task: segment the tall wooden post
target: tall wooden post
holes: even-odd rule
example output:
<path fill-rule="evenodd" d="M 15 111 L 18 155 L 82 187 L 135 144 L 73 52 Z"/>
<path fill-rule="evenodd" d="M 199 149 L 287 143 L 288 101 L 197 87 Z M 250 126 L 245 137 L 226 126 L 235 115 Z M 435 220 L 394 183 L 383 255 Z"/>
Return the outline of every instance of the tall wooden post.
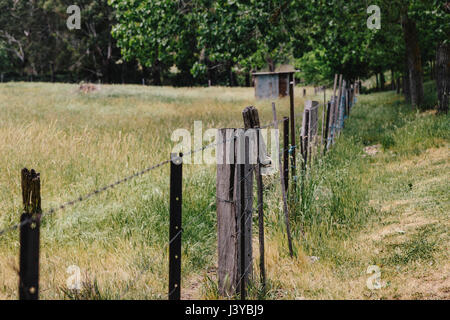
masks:
<path fill-rule="evenodd" d="M 238 275 L 238 254 L 239 250 L 237 237 L 238 233 L 237 219 L 238 217 L 236 201 L 237 197 L 236 193 L 238 188 L 236 187 L 237 179 L 237 170 L 235 158 L 235 139 L 236 129 L 225 129 L 219 129 L 217 152 L 217 170 L 216 187 L 218 242 L 218 281 L 219 293 L 223 296 L 234 296 L 239 276 Z"/>
<path fill-rule="evenodd" d="M 339 113 L 342 96 L 342 84 L 343 80 L 342 73 L 339 77 L 338 94 L 337 99 L 334 106 L 333 117 L 334 115 L 333 124 L 333 133 L 332 137 L 334 143 L 334 140 L 338 133 L 339 122 Z"/>
<path fill-rule="evenodd" d="M 19 282 L 19 300 L 39 300 L 39 261 L 40 239 L 40 220 L 42 212 L 41 208 L 40 181 L 40 174 L 35 172 L 35 170 L 30 171 L 25 168 L 21 171 L 22 183 L 22 195 L 24 208 L 24 212 L 21 216 L 20 220 L 21 224 L 20 229 L 20 259 Z"/>
<path fill-rule="evenodd" d="M 288 192 L 289 180 L 289 152 L 290 154 L 289 145 L 289 118 L 284 116 L 283 121 L 283 166 L 284 176 L 285 188 L 286 192 Z"/>
<path fill-rule="evenodd" d="M 291 144 L 292 150 L 291 167 L 292 173 L 291 175 L 293 183 L 294 188 L 295 190 L 296 184 L 296 150 L 295 127 L 295 120 L 294 97 L 294 92 L 295 82 L 294 75 L 292 72 L 289 77 L 289 81 L 290 103 L 290 119 L 291 125 L 290 129 L 291 133 Z"/>
<path fill-rule="evenodd" d="M 284 173 L 282 169 L 281 157 L 279 147 L 279 142 L 278 144 L 278 149 L 277 151 L 278 159 L 281 181 L 282 196 L 283 200 L 283 209 L 285 217 L 286 230 L 287 234 L 289 251 L 291 257 L 293 257 L 293 249 L 291 236 L 290 225 L 288 209 L 287 204 L 286 192 L 284 180 Z M 277 119 L 275 103 L 272 103 L 272 107 L 274 124 L 275 130 L 278 130 L 278 123 Z"/>
<path fill-rule="evenodd" d="M 263 293 L 265 293 L 266 285 L 265 259 L 265 251 L 264 228 L 264 222 L 263 199 L 263 184 L 261 172 L 261 139 L 262 139 L 259 127 L 258 125 L 257 140 L 257 150 L 258 154 L 256 172 L 257 188 L 258 216 L 259 238 L 260 264 L 260 278 L 261 280 Z"/>
<path fill-rule="evenodd" d="M 246 130 L 255 130 L 255 134 L 251 134 L 250 137 L 254 139 L 256 134 L 256 142 L 257 148 L 255 150 L 251 144 L 249 150 L 250 154 L 256 151 L 257 155 L 256 157 L 257 163 L 253 166 L 255 170 L 255 175 L 257 183 L 258 220 L 259 234 L 260 268 L 260 276 L 263 289 L 265 291 L 265 279 L 266 281 L 265 270 L 264 245 L 264 223 L 263 200 L 263 185 L 261 171 L 262 164 L 261 160 L 267 158 L 265 144 L 261 137 L 259 116 L 258 111 L 255 107 L 251 106 L 244 109 L 243 114 L 244 126 Z M 250 184 L 248 189 L 251 197 L 252 184 Z M 251 238 L 248 245 L 251 246 Z M 252 162 L 248 165 L 252 166 Z M 251 231 L 249 236 L 251 237 Z"/>
<path fill-rule="evenodd" d="M 324 101 L 322 113 L 322 116 L 321 127 L 322 125 L 321 132 L 322 146 L 324 146 L 323 140 L 324 142 L 324 137 L 325 119 L 327 106 L 326 103 L 326 86 L 323 86 L 324 96 Z"/>
<path fill-rule="evenodd" d="M 332 102 L 330 116 L 330 131 L 329 135 L 331 139 L 331 142 L 333 142 L 334 136 L 334 131 L 335 123 L 334 118 L 335 120 L 335 114 L 337 107 L 337 97 L 336 92 L 338 84 L 338 74 L 335 74 L 334 82 L 333 87 L 333 95 L 331 101 Z"/>
<path fill-rule="evenodd" d="M 332 106 L 331 102 L 330 101 L 327 103 L 326 122 L 325 127 L 324 146 L 324 155 L 327 150 L 329 145 L 328 140 L 329 140 L 330 124 L 330 118 Z"/>
<path fill-rule="evenodd" d="M 303 121 L 303 133 L 301 138 L 302 140 L 302 144 L 303 168 L 305 171 L 307 164 L 308 159 L 309 139 L 309 135 L 310 115 L 310 110 L 305 108 L 304 112 Z"/>

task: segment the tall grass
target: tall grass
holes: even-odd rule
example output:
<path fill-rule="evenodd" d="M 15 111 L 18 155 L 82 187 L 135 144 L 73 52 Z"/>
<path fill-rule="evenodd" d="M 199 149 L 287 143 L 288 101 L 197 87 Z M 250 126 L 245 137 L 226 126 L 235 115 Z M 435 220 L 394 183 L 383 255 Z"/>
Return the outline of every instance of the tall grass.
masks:
<path fill-rule="evenodd" d="M 193 132 L 194 120 L 203 121 L 203 128 L 242 127 L 242 111 L 246 106 L 255 105 L 259 110 L 261 122 L 266 123 L 273 119 L 270 101 L 255 101 L 253 88 L 183 88 L 127 86 L 101 86 L 101 90 L 88 94 L 79 93 L 76 85 L 31 83 L 7 83 L 0 86 L 0 205 L 0 229 L 18 222 L 21 209 L 20 184 L 20 170 L 24 167 L 33 168 L 41 173 L 43 205 L 44 211 L 168 158 L 174 144 L 170 139 L 173 129 L 184 128 Z M 87 288 L 96 288 L 98 298 L 165 299 L 168 279 L 168 222 L 169 170 L 166 166 L 80 204 L 44 219 L 42 224 L 41 297 L 45 299 L 72 297 L 63 289 L 68 276 L 66 269 L 71 265 L 78 265 L 89 282 Z M 184 169 L 183 222 L 183 289 L 191 286 L 190 280 L 216 266 L 215 167 L 206 165 L 187 165 Z M 13 232 L 0 239 L 0 298 L 17 298 L 17 292 L 18 232 Z M 276 102 L 280 115 L 288 115 L 289 99 L 283 99 Z M 303 108 L 303 100 L 297 99 L 298 110 Z"/>
<path fill-rule="evenodd" d="M 129 86 L 103 86 L 100 91 L 82 95 L 74 85 L 14 83 L 0 85 L 0 155 L 0 229 L 18 221 L 21 208 L 19 172 L 25 166 L 41 172 L 44 210 L 168 158 L 173 145 L 170 139 L 173 129 L 184 128 L 193 131 L 194 120 L 203 120 L 203 128 L 242 127 L 242 108 L 252 104 L 258 108 L 262 124 L 272 120 L 271 101 L 254 101 L 252 88 L 180 88 Z M 449 116 L 436 116 L 430 112 L 412 112 L 394 92 L 358 96 L 358 101 L 339 138 L 327 154 L 316 158 L 304 174 L 298 169 L 297 189 L 289 191 L 290 210 L 295 252 L 294 260 L 289 257 L 278 177 L 265 177 L 264 205 L 266 232 L 266 264 L 268 281 L 267 292 L 263 294 L 257 275 L 251 285 L 250 297 L 272 299 L 306 297 L 313 298 L 339 298 L 347 294 L 333 277 L 343 278 L 364 263 L 346 249 L 359 231 L 369 225 L 380 221 L 383 215 L 371 202 L 404 185 L 404 179 L 383 186 L 388 174 L 375 174 L 375 167 L 381 173 L 385 164 L 422 154 L 429 148 L 446 146 L 449 140 Z M 169 170 L 166 166 L 65 211 L 45 219 L 42 226 L 41 295 L 43 299 L 65 298 L 72 299 L 165 299 L 167 294 L 168 270 L 168 222 Z M 182 292 L 188 291 L 192 298 L 218 298 L 214 271 L 216 267 L 216 230 L 215 167 L 207 165 L 186 165 L 184 169 L 183 220 Z M 16 299 L 17 294 L 18 235 L 15 231 L 0 239 L 0 298 Z M 84 291 L 75 294 L 66 288 L 67 268 L 77 264 L 83 272 Z M 382 144 L 383 155 L 373 158 L 363 152 L 364 146 Z M 289 115 L 289 100 L 283 99 L 276 103 L 279 116 Z M 255 276 L 258 272 L 257 242 L 255 237 Z M 303 100 L 296 98 L 296 112 L 303 110 Z M 320 262 L 312 265 L 307 256 L 319 256 Z M 432 85 L 427 83 L 426 92 L 433 93 Z M 301 96 L 301 88 L 297 88 L 296 97 Z"/>

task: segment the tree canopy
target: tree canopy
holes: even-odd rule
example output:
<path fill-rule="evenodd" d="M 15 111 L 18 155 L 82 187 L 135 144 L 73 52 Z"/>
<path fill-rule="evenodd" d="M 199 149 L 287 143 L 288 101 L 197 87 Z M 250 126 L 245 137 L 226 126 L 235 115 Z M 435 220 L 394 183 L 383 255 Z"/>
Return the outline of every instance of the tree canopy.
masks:
<path fill-rule="evenodd" d="M 150 84 L 195 85 L 251 85 L 250 73 L 257 70 L 272 70 L 284 64 L 292 64 L 301 71 L 299 80 L 313 84 L 328 84 L 338 72 L 348 80 L 364 79 L 376 74 L 382 88 L 385 82 L 384 73 L 390 71 L 394 79 L 402 78 L 412 90 L 413 103 L 420 103 L 423 73 L 432 74 L 435 66 L 437 48 L 447 43 L 450 35 L 450 3 L 442 0 L 377 0 L 369 1 L 321 0 L 275 0 L 271 1 L 243 0 L 79 0 L 82 17 L 81 30 L 69 30 L 66 26 L 67 8 L 74 1 L 66 0 L 34 0 L 28 1 L 0 0 L 0 72 L 28 77 L 33 76 L 53 80 L 59 76 L 65 80 L 100 80 L 106 82 L 135 82 L 145 78 Z M 372 13 L 367 11 L 369 5 L 378 5 L 381 13 L 381 29 L 369 29 L 366 22 Z"/>

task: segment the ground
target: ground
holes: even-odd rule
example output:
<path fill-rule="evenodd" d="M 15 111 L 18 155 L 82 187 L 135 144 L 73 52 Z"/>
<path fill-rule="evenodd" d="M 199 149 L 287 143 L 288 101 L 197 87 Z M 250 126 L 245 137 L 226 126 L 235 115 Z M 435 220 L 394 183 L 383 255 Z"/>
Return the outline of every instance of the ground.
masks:
<path fill-rule="evenodd" d="M 450 173 L 449 166 L 450 118 L 429 112 L 413 112 L 394 91 L 360 96 L 341 136 L 326 155 L 315 160 L 307 175 L 300 179 L 298 189 L 289 191 L 295 250 L 295 258 L 289 258 L 285 236 L 278 177 L 265 177 L 266 248 L 267 290 L 263 293 L 258 278 L 258 257 L 255 257 L 255 280 L 249 292 L 251 298 L 276 299 L 446 299 L 450 297 L 449 251 Z M 242 110 L 249 105 L 256 105 L 263 124 L 272 118 L 270 101 L 254 101 L 252 88 L 179 88 L 132 86 L 101 86 L 99 90 L 81 93 L 76 85 L 29 83 L 0 84 L 0 151 L 3 157 L 0 166 L 0 229 L 17 221 L 21 210 L 19 172 L 24 167 L 32 167 L 41 172 L 44 211 L 64 201 L 70 200 L 136 171 L 168 158 L 172 147 L 170 136 L 176 127 L 192 130 L 194 120 L 203 120 L 203 128 L 242 127 Z M 165 299 L 167 292 L 168 167 L 163 167 L 142 177 L 45 219 L 42 228 L 41 275 L 41 298 L 46 299 Z M 184 176 L 183 217 L 184 221 L 182 295 L 186 299 L 219 299 L 216 282 L 215 181 L 214 167 L 206 165 L 186 166 Z M 18 238 L 17 231 L 0 238 L 0 299 L 17 299 Z M 72 265 L 79 266 L 85 288 L 78 295 L 67 289 L 68 269 Z M 379 266 L 381 289 L 368 289 L 367 282 L 373 274 L 366 273 L 370 266 Z M 277 102 L 278 117 L 288 115 L 288 98 Z M 301 113 L 304 100 L 296 98 L 296 110 Z M 258 252 L 257 233 L 255 228 L 254 252 Z M 307 96 L 322 102 L 323 97 Z M 297 88 L 297 97 L 301 97 L 301 88 Z M 428 83 L 428 92 L 434 88 Z"/>

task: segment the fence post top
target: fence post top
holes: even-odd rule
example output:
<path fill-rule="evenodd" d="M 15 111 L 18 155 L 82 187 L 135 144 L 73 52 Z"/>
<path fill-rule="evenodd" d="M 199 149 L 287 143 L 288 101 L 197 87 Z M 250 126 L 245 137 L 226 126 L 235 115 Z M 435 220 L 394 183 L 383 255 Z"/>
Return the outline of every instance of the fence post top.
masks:
<path fill-rule="evenodd" d="M 181 153 L 177 154 L 179 153 L 171 153 L 171 162 L 176 165 L 178 165 L 182 164 L 183 160 L 182 161 L 183 154 Z"/>

